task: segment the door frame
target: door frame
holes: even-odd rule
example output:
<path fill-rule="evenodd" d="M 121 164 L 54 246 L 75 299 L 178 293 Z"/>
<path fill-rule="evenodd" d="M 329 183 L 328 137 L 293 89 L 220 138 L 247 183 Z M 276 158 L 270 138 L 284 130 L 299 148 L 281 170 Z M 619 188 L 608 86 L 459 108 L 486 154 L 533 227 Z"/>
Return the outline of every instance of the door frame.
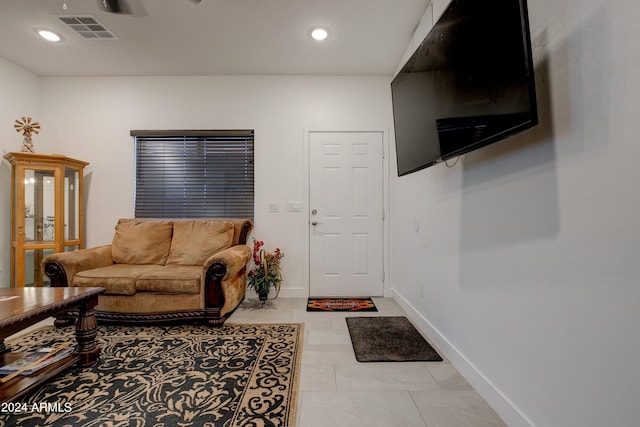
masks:
<path fill-rule="evenodd" d="M 389 128 L 380 127 L 352 128 L 326 128 L 310 127 L 304 129 L 304 142 L 303 146 L 304 166 L 303 174 L 304 178 L 303 182 L 304 196 L 303 202 L 305 231 L 304 242 L 304 275 L 306 296 L 310 296 L 310 229 L 311 225 L 310 204 L 310 142 L 312 133 L 382 133 L 383 155 L 383 183 L 382 194 L 384 214 L 383 225 L 383 293 L 384 297 L 391 297 L 390 270 L 390 256 L 389 237 L 390 211 L 389 192 L 390 172 L 389 157 L 390 159 L 389 140 Z"/>

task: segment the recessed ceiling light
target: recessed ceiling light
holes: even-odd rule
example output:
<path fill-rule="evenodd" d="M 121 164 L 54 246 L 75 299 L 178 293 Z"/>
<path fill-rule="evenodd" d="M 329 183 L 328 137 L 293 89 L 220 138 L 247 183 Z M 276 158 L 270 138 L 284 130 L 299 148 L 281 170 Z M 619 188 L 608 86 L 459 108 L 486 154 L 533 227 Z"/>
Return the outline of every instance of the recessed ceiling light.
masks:
<path fill-rule="evenodd" d="M 43 29 L 36 29 L 36 32 L 44 39 L 51 42 L 59 42 L 62 38 L 57 34 L 49 30 Z"/>
<path fill-rule="evenodd" d="M 328 32 L 326 29 L 322 28 L 316 28 L 311 31 L 311 34 L 312 38 L 318 41 L 322 41 L 326 39 L 328 36 Z"/>

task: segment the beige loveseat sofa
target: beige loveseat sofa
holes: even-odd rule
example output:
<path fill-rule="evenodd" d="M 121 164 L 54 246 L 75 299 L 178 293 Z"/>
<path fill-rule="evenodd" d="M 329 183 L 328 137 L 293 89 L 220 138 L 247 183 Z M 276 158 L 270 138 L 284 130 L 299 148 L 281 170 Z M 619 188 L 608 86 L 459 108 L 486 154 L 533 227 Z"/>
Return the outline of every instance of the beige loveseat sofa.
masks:
<path fill-rule="evenodd" d="M 251 257 L 251 250 L 245 244 L 253 223 L 246 219 L 209 220 L 205 219 L 154 220 L 146 219 L 119 219 L 111 245 L 49 255 L 42 262 L 44 272 L 51 280 L 51 286 L 101 287 L 105 289 L 96 307 L 96 317 L 103 322 L 143 322 L 176 321 L 191 319 L 203 320 L 219 326 L 244 298 L 246 289 L 246 266 Z"/>

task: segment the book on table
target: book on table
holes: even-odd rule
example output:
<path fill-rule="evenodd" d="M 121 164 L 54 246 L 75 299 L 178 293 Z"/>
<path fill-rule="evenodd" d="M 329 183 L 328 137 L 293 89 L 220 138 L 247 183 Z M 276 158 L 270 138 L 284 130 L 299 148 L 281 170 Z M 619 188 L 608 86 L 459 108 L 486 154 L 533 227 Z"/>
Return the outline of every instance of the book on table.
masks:
<path fill-rule="evenodd" d="M 35 351 L 27 352 L 21 354 L 21 357 L 6 365 L 0 367 L 0 375 L 9 375 L 17 371 L 23 370 L 19 373 L 22 375 L 30 375 L 49 365 L 58 361 L 72 354 L 73 350 L 72 348 L 54 352 L 55 349 L 50 347 L 44 347 Z"/>

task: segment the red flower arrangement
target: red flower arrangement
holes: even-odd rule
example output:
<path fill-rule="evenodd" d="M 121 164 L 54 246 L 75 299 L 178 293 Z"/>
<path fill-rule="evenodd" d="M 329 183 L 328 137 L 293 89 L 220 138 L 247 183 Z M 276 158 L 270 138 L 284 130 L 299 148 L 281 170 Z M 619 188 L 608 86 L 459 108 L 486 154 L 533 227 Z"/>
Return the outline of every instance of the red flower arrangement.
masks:
<path fill-rule="evenodd" d="M 253 251 L 252 255 L 254 267 L 249 272 L 247 276 L 248 287 L 253 288 L 263 302 L 266 300 L 272 287 L 276 288 L 276 294 L 273 299 L 277 298 L 280 291 L 282 279 L 280 261 L 284 257 L 284 253 L 277 247 L 273 253 L 268 252 L 263 249 L 264 241 L 259 241 L 253 238 Z"/>

